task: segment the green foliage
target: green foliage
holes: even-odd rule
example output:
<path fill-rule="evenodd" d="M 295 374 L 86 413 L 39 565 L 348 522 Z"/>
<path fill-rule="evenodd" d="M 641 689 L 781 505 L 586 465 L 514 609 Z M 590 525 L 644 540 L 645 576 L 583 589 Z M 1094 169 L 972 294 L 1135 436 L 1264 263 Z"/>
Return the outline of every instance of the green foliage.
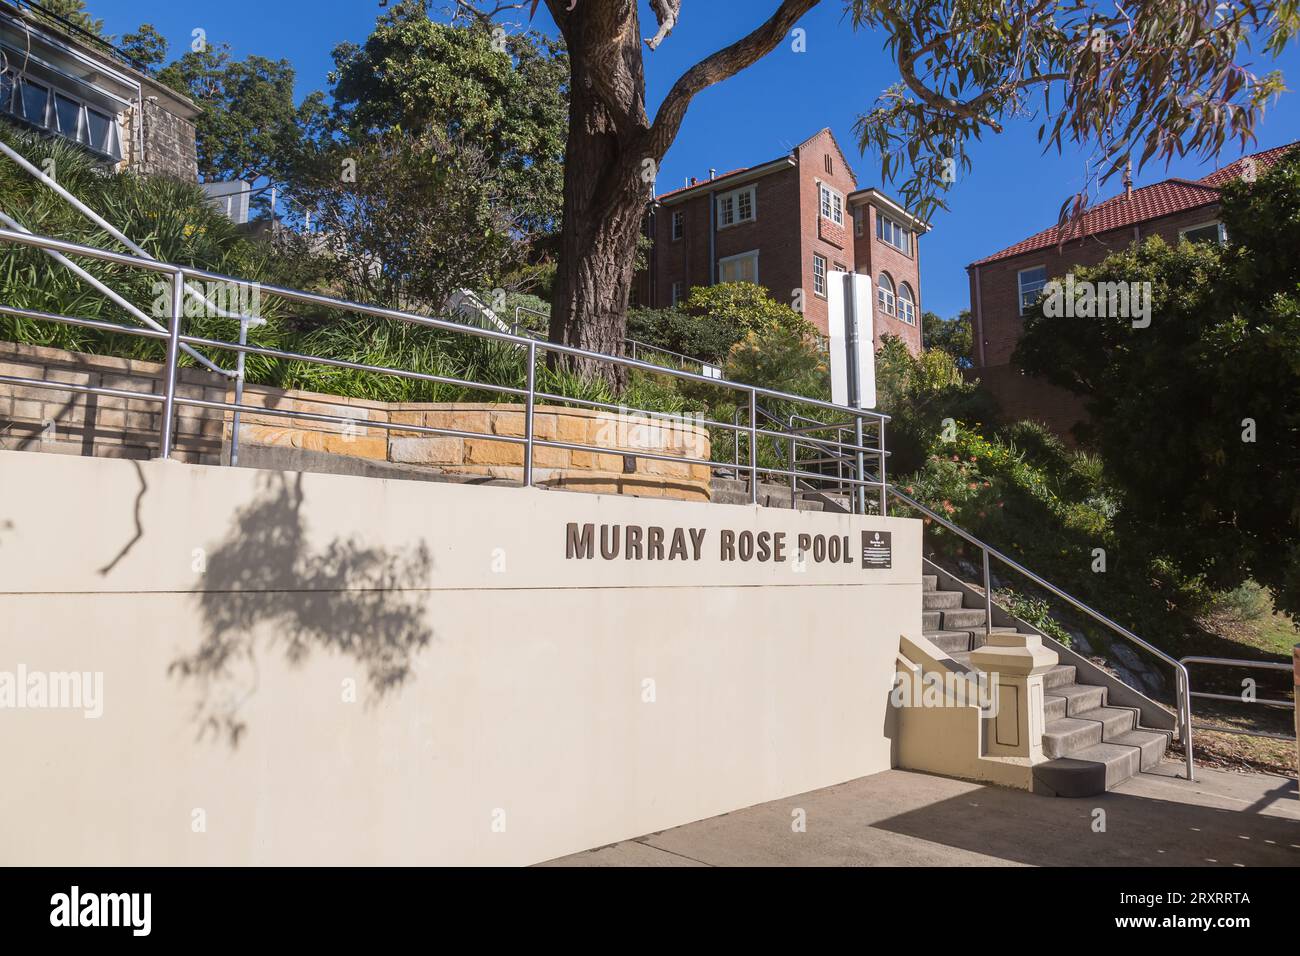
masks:
<path fill-rule="evenodd" d="M 429 130 L 417 136 L 395 131 L 375 137 L 368 145 L 324 153 L 298 183 L 294 193 L 314 214 L 315 232 L 284 237 L 284 248 L 298 257 L 325 260 L 330 277 L 347 299 L 410 309 L 439 311 L 457 289 L 493 289 L 502 275 L 513 268 L 524 248 L 512 235 L 514 223 L 507 208 L 496 202 L 501 175 L 480 152 L 462 143 L 446 141 L 438 130 Z M 341 181 L 340 168 L 351 174 Z"/>
<path fill-rule="evenodd" d="M 724 368 L 727 379 L 778 391 L 828 401 L 830 397 L 830 383 L 826 356 L 817 349 L 812 338 L 778 320 L 770 320 L 765 326 L 747 332 L 742 340 L 733 346 L 727 357 Z"/>
<path fill-rule="evenodd" d="M 1001 604 L 1015 617 L 1035 627 L 1044 634 L 1055 639 L 1067 647 L 1071 646 L 1071 636 L 1064 626 L 1052 616 L 1051 604 L 1047 599 L 1017 592 L 1005 587 L 996 593 L 996 600 Z"/>
<path fill-rule="evenodd" d="M 103 37 L 104 22 L 91 16 L 87 11 L 84 0 L 40 0 L 39 7 L 34 10 L 36 15 L 60 28 L 64 27 L 56 17 L 69 22 L 82 29 L 97 36 Z"/>
<path fill-rule="evenodd" d="M 790 306 L 775 301 L 767 289 L 752 283 L 722 283 L 714 286 L 692 288 L 686 300 L 677 307 L 662 309 L 633 309 L 628 312 L 627 336 L 641 342 L 717 364 L 723 364 L 734 347 L 752 333 L 773 337 L 778 329 L 790 333 L 783 340 L 813 339 L 816 328 Z"/>
<path fill-rule="evenodd" d="M 152 68 L 160 65 L 165 61 L 168 48 L 167 41 L 152 24 L 141 24 L 136 32 L 126 34 L 119 45 L 119 49 L 138 64 L 146 68 Z"/>
<path fill-rule="evenodd" d="M 58 182 L 161 260 L 253 279 L 267 275 L 267 250 L 241 237 L 233 223 L 212 208 L 199 188 L 167 178 L 108 173 L 82 149 L 64 140 L 16 132 L 0 125 L 0 136 L 39 167 L 51 164 Z M 135 325 L 137 320 L 39 250 L 6 244 L 0 251 L 0 301 L 20 308 Z M 85 245 L 121 250 L 101 231 L 27 173 L 7 161 L 0 164 L 0 195 L 4 195 L 6 212 L 31 231 Z M 163 351 L 159 341 L 130 336 L 106 336 L 88 329 L 0 317 L 0 338 L 78 351 L 102 351 L 127 357 L 161 359 Z M 166 288 L 158 274 L 85 259 L 78 264 L 147 312 Z M 190 327 L 195 334 L 232 335 L 231 322 L 221 319 L 196 319 Z"/>
<path fill-rule="evenodd" d="M 1103 459 L 1108 480 L 1123 492 L 1123 507 L 1116 518 L 1128 538 L 1160 541 L 1189 578 L 1201 578 L 1211 590 L 1231 589 L 1250 577 L 1275 593 L 1280 608 L 1300 613 L 1300 387 L 1300 260 L 1278 251 L 1300 240 L 1300 159 L 1290 159 L 1257 180 L 1225 189 L 1223 214 L 1233 246 L 1181 243 L 1173 248 L 1155 238 L 1109 258 L 1095 268 L 1076 270 L 1076 281 L 1151 282 L 1151 326 L 1135 328 L 1130 318 L 1052 319 L 1041 306 L 1026 317 L 1025 334 L 1013 358 L 1027 372 L 1045 377 L 1087 398 L 1092 423 L 1081 435 Z"/>
<path fill-rule="evenodd" d="M 252 54 L 244 60 L 233 59 L 228 44 L 208 45 L 202 51 L 188 51 L 160 71 L 159 80 L 190 97 L 203 110 L 195 120 L 199 171 L 204 180 L 240 179 L 252 182 L 264 176 L 280 178 L 286 177 L 303 148 L 304 131 L 318 122 L 322 107 L 320 93 L 309 95 L 300 106 L 294 106 L 294 70 L 288 59 L 272 60 Z"/>
<path fill-rule="evenodd" d="M 1005 122 L 1026 118 L 1038 124 L 1038 142 L 1060 151 L 1066 143 L 1095 149 L 1102 182 L 1136 159 L 1139 170 L 1149 160 L 1218 152 L 1228 141 L 1248 145 L 1266 105 L 1285 89 L 1280 72 L 1254 73 L 1253 50 L 1278 56 L 1300 29 L 1300 13 L 1294 0 L 1229 0 L 1211 5 L 1197 0 L 1133 0 L 1125 4 L 1069 0 L 849 0 L 849 15 L 855 28 L 884 31 L 887 50 L 895 56 L 902 76 L 855 125 L 860 145 L 881 155 L 885 181 L 908 172 L 899 190 L 904 205 L 925 219 L 943 203 L 942 194 L 970 167 L 969 144 L 987 132 L 1000 133 Z M 1092 181 L 1061 208 L 1083 209 Z"/>
<path fill-rule="evenodd" d="M 972 322 L 969 310 L 963 309 L 955 319 L 945 320 L 929 310 L 922 314 L 922 345 L 925 350 L 937 349 L 949 354 L 960 369 L 967 369 L 972 366 L 973 344 Z"/>
<path fill-rule="evenodd" d="M 330 77 L 335 105 L 329 126 L 344 143 L 363 144 L 377 134 L 399 129 L 415 134 L 436 131 L 487 156 L 498 171 L 502 198 L 528 232 L 549 232 L 558 225 L 562 203 L 563 166 L 568 120 L 568 61 L 561 43 L 537 33 L 495 33 L 480 24 L 467 27 L 432 22 L 423 3 L 405 0 L 380 16 L 372 33 L 362 46 L 345 42 L 333 50 L 335 68 Z"/>
<path fill-rule="evenodd" d="M 876 359 L 877 408 L 893 417 L 888 427 L 887 440 L 892 453 L 891 466 L 899 475 L 919 469 L 937 439 L 952 434 L 959 423 L 989 423 L 994 419 L 993 403 L 987 394 L 965 379 L 951 354 L 938 349 L 925 350 L 919 357 L 911 354 L 901 340 L 894 336 L 886 336 Z"/>

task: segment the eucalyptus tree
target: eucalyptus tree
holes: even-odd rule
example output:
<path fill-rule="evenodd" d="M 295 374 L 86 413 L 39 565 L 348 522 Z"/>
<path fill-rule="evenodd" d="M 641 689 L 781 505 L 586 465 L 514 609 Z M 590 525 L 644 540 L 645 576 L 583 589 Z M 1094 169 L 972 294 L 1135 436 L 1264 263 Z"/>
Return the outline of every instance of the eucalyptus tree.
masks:
<path fill-rule="evenodd" d="M 880 153 L 885 179 L 899 181 L 901 198 L 923 218 L 943 204 L 943 196 L 970 166 L 969 144 L 1015 120 L 1037 122 L 1045 150 L 1073 145 L 1094 149 L 1102 180 L 1136 159 L 1139 164 L 1194 152 L 1214 154 L 1230 141 L 1249 143 L 1265 104 L 1284 88 L 1278 73 L 1255 74 L 1244 61 L 1254 48 L 1275 56 L 1298 29 L 1297 0 L 840 0 L 846 27 L 877 34 L 901 76 L 856 122 L 861 148 Z M 570 102 L 563 187 L 563 221 L 550 331 L 552 341 L 604 352 L 616 351 L 621 342 L 639 232 L 659 165 L 678 134 L 694 96 L 735 75 L 774 50 L 821 0 L 763 0 L 770 13 L 753 31 L 737 39 L 719 38 L 720 47 L 680 74 L 653 113 L 647 108 L 645 63 L 703 0 L 649 0 L 655 29 L 643 30 L 638 0 L 543 0 L 569 53 Z M 542 0 L 457 0 L 458 12 L 488 26 L 516 14 L 537 14 Z M 1078 211 L 1086 200 L 1080 195 L 1062 209 Z"/>

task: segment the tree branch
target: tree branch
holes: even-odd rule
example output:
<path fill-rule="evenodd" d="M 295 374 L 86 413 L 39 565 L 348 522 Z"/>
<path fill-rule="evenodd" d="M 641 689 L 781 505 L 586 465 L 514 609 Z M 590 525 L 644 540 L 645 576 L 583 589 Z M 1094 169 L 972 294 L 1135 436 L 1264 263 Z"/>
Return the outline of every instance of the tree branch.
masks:
<path fill-rule="evenodd" d="M 763 57 L 781 41 L 801 16 L 817 4 L 820 0 L 785 0 L 769 20 L 744 38 L 704 59 L 685 72 L 676 82 L 661 105 L 647 136 L 647 154 L 657 160 L 661 159 L 677 134 L 691 100 L 700 91 L 733 76 Z"/>

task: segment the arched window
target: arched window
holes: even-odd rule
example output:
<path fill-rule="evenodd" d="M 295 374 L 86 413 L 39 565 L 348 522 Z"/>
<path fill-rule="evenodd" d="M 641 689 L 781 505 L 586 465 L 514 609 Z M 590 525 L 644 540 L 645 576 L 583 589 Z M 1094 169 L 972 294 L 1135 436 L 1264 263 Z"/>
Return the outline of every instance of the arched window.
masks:
<path fill-rule="evenodd" d="M 894 286 L 888 274 L 881 272 L 878 281 L 878 306 L 883 313 L 892 316 L 896 316 L 896 308 Z"/>
<path fill-rule="evenodd" d="M 909 285 L 904 281 L 899 287 L 897 299 L 897 314 L 900 319 L 910 325 L 916 325 L 916 312 L 914 295 Z"/>

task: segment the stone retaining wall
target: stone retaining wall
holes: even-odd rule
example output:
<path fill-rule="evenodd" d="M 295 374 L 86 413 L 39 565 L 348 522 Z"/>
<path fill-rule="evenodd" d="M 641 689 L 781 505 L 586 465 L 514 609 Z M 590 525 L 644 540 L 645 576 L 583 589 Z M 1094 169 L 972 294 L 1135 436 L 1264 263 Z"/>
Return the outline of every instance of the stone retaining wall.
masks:
<path fill-rule="evenodd" d="M 240 417 L 240 447 L 292 448 L 397 464 L 449 475 L 470 475 L 521 482 L 524 445 L 492 438 L 524 436 L 523 406 L 481 403 L 390 403 L 248 385 L 242 403 L 264 409 L 353 419 L 355 424 L 323 422 L 304 417 L 247 413 Z M 598 447 L 603 450 L 534 447 L 534 478 L 538 484 L 570 490 L 709 501 L 709 466 L 626 456 L 637 451 L 673 457 L 709 459 L 710 445 L 707 428 L 687 418 L 624 415 L 595 409 L 539 406 L 535 416 L 535 439 Z M 0 383 L 0 447 L 105 457 L 150 458 L 157 455 L 161 403 Z M 0 374 L 159 394 L 163 370 L 160 364 L 0 342 Z M 232 413 L 179 405 L 174 458 L 192 463 L 217 464 L 229 459 Z M 233 387 L 222 376 L 192 367 L 179 372 L 179 394 L 210 401 L 234 401 Z M 483 437 L 442 436 L 383 425 L 454 429 Z"/>

